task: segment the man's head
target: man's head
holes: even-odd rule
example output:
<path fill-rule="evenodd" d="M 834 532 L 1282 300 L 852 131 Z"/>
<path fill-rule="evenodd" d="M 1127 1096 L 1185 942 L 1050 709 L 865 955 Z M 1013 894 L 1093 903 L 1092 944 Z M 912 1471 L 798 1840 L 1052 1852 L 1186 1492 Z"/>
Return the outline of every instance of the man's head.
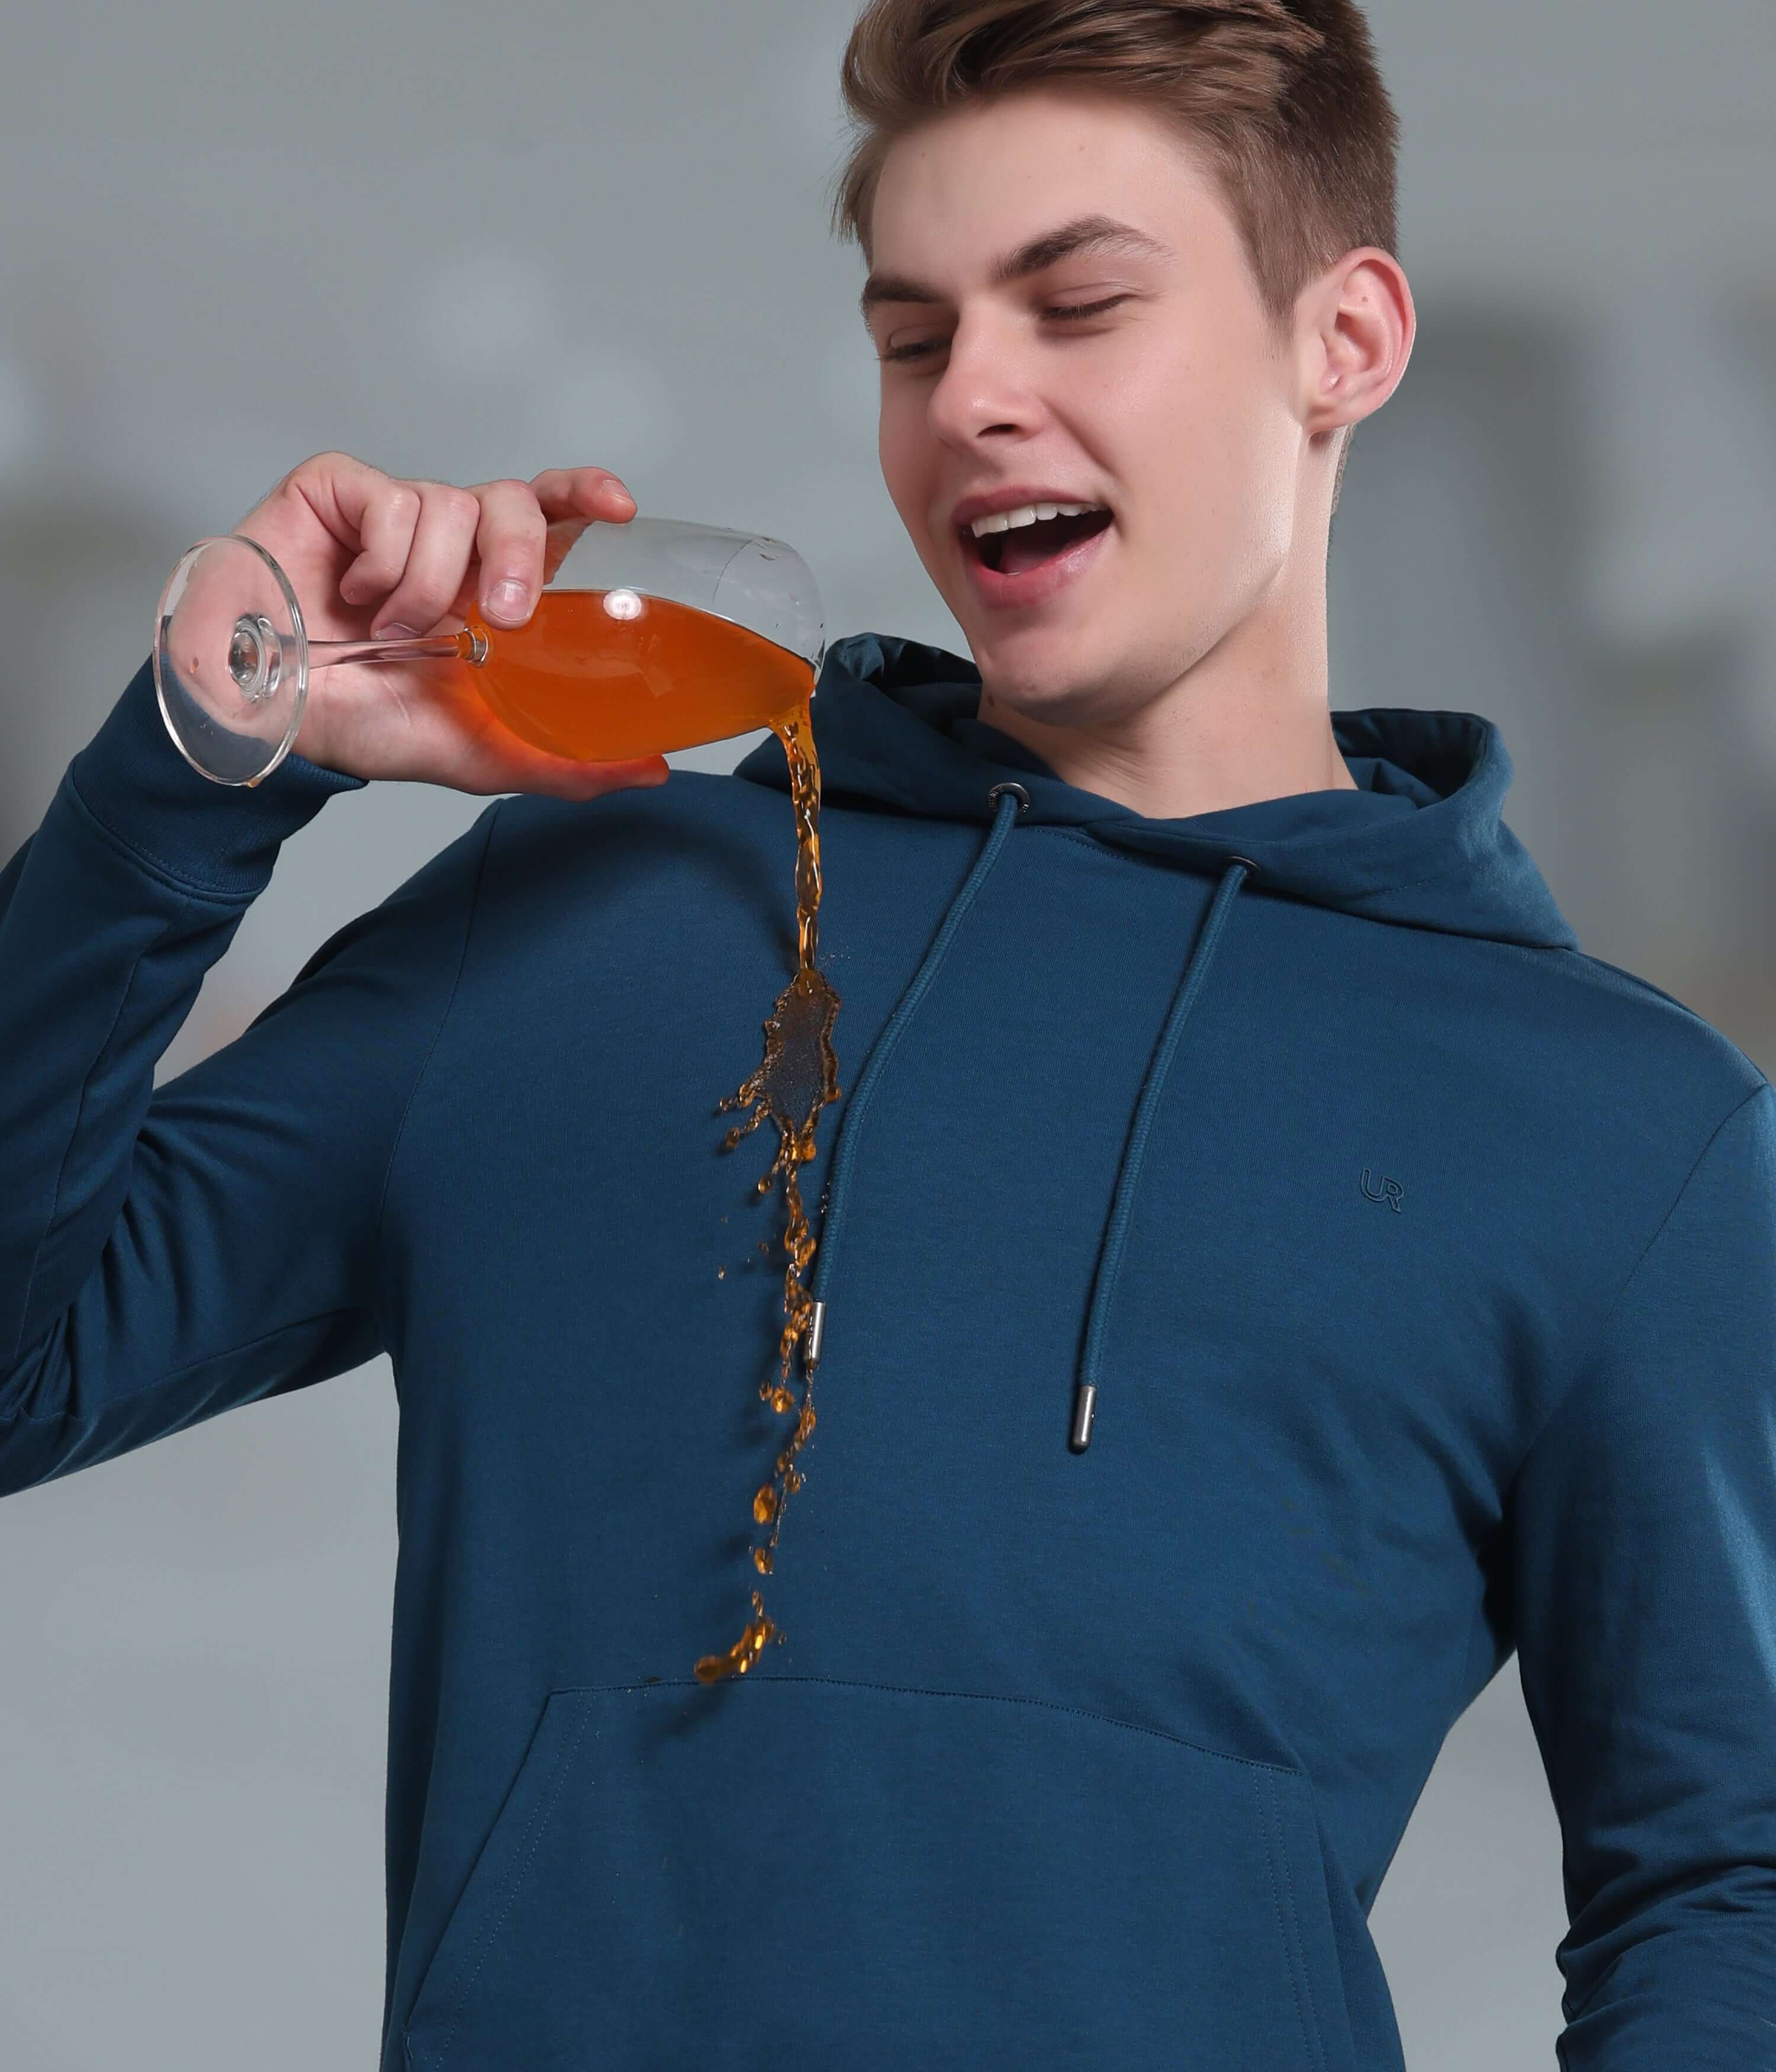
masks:
<path fill-rule="evenodd" d="M 992 696 L 1032 719 L 1071 726 L 1126 719 L 1254 619 L 1322 606 L 1326 535 L 1351 426 L 1383 403 L 1403 372 L 1413 329 L 1409 290 L 1394 258 L 1396 126 L 1360 12 L 1339 0 L 870 0 L 847 48 L 842 81 L 859 137 L 841 175 L 834 221 L 859 241 L 872 269 L 864 308 L 882 363 L 880 450 L 886 484 L 928 572 L 965 631 Z M 969 506 L 1018 500 L 1092 504 L 1096 513 L 975 539 Z M 1024 567 L 1064 535 L 1093 535 L 1031 574 Z"/>

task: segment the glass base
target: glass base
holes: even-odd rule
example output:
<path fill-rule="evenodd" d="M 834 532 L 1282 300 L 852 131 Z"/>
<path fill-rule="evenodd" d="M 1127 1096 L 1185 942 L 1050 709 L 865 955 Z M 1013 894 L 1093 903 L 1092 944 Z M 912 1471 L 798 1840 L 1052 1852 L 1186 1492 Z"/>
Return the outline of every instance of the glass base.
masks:
<path fill-rule="evenodd" d="M 172 740 L 191 765 L 214 782 L 250 787 L 264 780 L 288 753 L 300 725 L 306 695 L 308 652 L 299 607 L 283 572 L 267 550 L 242 535 L 201 541 L 182 557 L 165 587 L 158 611 L 154 670 L 158 707 Z"/>

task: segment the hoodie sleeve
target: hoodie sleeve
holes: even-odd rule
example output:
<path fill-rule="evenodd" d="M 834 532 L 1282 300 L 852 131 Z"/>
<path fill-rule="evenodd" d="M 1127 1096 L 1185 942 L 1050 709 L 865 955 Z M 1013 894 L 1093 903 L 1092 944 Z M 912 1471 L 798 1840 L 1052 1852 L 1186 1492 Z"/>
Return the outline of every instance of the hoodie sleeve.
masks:
<path fill-rule="evenodd" d="M 1520 1677 L 1561 1825 L 1569 1930 L 1556 1954 L 1566 1983 L 1560 2061 L 1571 2072 L 1696 2072 L 1724 2066 L 1776 2066 L 1776 1096 L 1765 1083 L 1720 1124 L 1614 1306 L 1598 1355 L 1540 1434 L 1519 1479 L 1514 1546 Z"/>
<path fill-rule="evenodd" d="M 67 773 L 38 831 L 0 874 L 0 1494 L 113 1457 L 237 1404 L 315 1382 L 362 1363 L 380 1348 L 374 1267 L 382 1190 L 405 1107 L 448 1007 L 492 812 L 382 905 L 335 936 L 241 1038 L 156 1091 L 154 1067 L 272 869 L 280 843 L 356 780 L 292 758 L 255 789 L 216 786 L 185 765 L 164 732 L 145 668 Z"/>

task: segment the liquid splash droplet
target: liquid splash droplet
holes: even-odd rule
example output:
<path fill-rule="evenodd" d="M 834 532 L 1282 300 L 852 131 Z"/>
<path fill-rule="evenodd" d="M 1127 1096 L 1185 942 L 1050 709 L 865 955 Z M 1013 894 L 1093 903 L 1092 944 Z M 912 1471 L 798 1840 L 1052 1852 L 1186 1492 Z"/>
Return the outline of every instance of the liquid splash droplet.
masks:
<path fill-rule="evenodd" d="M 755 1589 L 750 1594 L 754 1615 L 746 1623 L 739 1638 L 724 1653 L 704 1655 L 697 1659 L 693 1671 L 698 1681 L 707 1685 L 730 1676 L 743 1675 L 754 1666 L 764 1648 L 778 1633 L 774 1622 L 765 1612 L 760 1594 Z"/>

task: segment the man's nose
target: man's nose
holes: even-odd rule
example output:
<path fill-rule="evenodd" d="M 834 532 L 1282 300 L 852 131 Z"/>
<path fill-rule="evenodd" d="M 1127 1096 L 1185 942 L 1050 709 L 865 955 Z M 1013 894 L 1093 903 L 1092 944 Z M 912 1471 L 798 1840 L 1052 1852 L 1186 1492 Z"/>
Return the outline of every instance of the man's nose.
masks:
<path fill-rule="evenodd" d="M 960 447 L 993 434 L 1015 435 L 1033 430 L 1039 411 L 1021 354 L 1002 327 L 985 322 L 964 323 L 958 325 L 948 343 L 947 363 L 934 384 L 928 407 L 933 430 L 940 439 Z"/>

